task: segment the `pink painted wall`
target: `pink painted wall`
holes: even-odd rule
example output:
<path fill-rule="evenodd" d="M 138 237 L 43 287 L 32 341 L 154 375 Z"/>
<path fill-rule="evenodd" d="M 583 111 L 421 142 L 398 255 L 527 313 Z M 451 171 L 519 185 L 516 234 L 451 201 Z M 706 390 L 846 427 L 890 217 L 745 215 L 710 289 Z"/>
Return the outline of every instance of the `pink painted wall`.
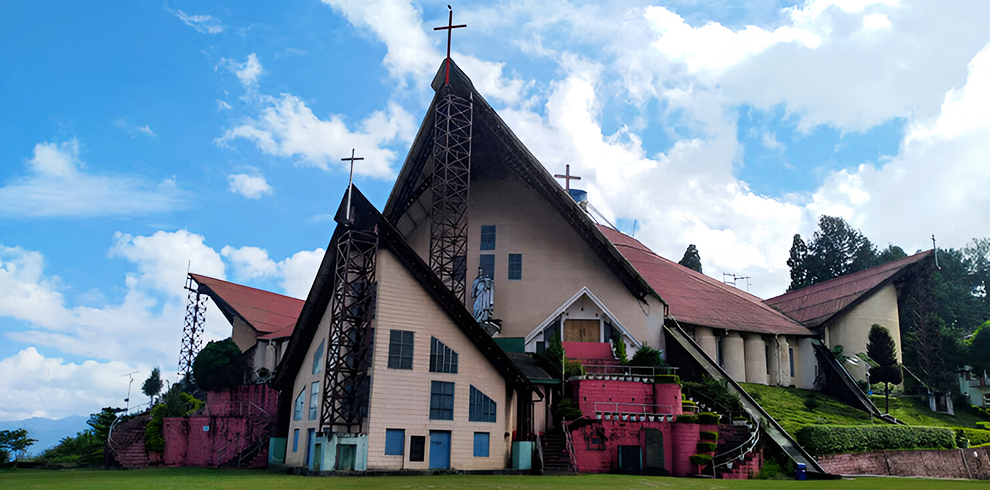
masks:
<path fill-rule="evenodd" d="M 575 430 L 571 434 L 576 459 L 579 472 L 605 473 L 618 470 L 618 446 L 627 445 L 637 445 L 641 447 L 645 465 L 645 428 L 659 429 L 663 434 L 665 469 L 670 472 L 673 462 L 671 428 L 674 424 L 661 422 L 630 422 L 600 420 Z"/>
<path fill-rule="evenodd" d="M 572 394 L 580 409 L 587 417 L 595 418 L 595 412 L 647 413 L 664 414 L 678 414 L 682 413 L 680 384 L 657 384 L 631 381 L 587 380 L 571 381 Z"/>
<path fill-rule="evenodd" d="M 689 457 L 696 453 L 697 444 L 700 440 L 700 434 L 701 426 L 698 424 L 684 423 L 674 423 L 672 429 L 672 447 L 674 459 L 673 458 L 672 473 L 675 476 L 687 476 L 696 473 L 694 466 L 690 462 Z"/>
<path fill-rule="evenodd" d="M 589 362 L 593 364 L 618 364 L 618 360 L 615 359 L 610 343 L 588 342 L 562 342 L 562 346 L 565 351 L 565 358 L 578 360 L 585 364 Z"/>

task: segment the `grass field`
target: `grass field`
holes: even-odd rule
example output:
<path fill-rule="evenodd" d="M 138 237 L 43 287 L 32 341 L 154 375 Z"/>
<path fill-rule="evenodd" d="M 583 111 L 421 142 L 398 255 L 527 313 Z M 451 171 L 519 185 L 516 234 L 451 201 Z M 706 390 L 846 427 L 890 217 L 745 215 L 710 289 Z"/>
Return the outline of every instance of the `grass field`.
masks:
<path fill-rule="evenodd" d="M 862 478 L 850 480 L 814 481 L 809 482 L 753 480 L 734 481 L 616 475 L 540 476 L 486 476 L 464 475 L 383 477 L 305 477 L 271 473 L 263 471 L 180 468 L 171 469 L 123 471 L 65 471 L 23 470 L 0 472 L 0 489 L 90 489 L 94 490 L 135 489 L 147 490 L 166 489 L 209 489 L 270 490 L 283 488 L 304 489 L 435 489 L 544 489 L 565 488 L 569 490 L 617 489 L 651 489 L 664 488 L 690 490 L 720 489 L 748 489 L 771 490 L 779 489 L 898 490 L 934 490 L 990 488 L 990 482 L 970 481 L 951 481 L 887 478 Z"/>

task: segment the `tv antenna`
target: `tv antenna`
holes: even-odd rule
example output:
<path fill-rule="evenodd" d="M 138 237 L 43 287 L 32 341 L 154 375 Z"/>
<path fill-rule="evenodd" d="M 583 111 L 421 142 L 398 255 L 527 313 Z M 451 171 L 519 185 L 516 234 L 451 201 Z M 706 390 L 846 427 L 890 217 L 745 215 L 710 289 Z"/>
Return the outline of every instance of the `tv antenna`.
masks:
<path fill-rule="evenodd" d="M 749 292 L 750 282 L 751 276 L 738 276 L 733 273 L 723 273 L 723 283 L 738 288 L 737 281 L 745 280 L 746 284 L 746 291 Z"/>
<path fill-rule="evenodd" d="M 140 371 L 133 371 L 133 372 L 122 375 L 119 377 L 123 377 L 125 376 L 129 377 L 128 389 L 127 396 L 124 400 L 126 404 L 125 415 L 129 410 L 129 402 L 131 386 L 133 382 L 133 375 Z"/>

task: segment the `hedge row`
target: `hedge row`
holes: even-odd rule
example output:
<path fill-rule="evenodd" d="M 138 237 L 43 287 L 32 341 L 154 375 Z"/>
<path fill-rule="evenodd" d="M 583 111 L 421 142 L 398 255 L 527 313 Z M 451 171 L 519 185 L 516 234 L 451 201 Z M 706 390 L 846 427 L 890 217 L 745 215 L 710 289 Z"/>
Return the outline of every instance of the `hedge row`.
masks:
<path fill-rule="evenodd" d="M 713 412 L 703 412 L 698 414 L 698 420 L 700 424 L 713 425 L 718 424 L 720 418 L 718 414 Z"/>
<path fill-rule="evenodd" d="M 957 447 L 955 433 L 952 429 L 935 427 L 899 426 L 826 426 L 817 425 L 804 427 L 796 432 L 797 441 L 809 452 L 814 455 L 891 450 L 914 449 L 953 449 Z"/>
<path fill-rule="evenodd" d="M 700 439 L 704 441 L 713 441 L 713 442 L 718 440 L 718 433 L 714 431 L 700 431 Z"/>
<path fill-rule="evenodd" d="M 971 447 L 990 443 L 990 430 L 975 429 L 969 428 L 955 428 L 957 437 L 968 439 Z"/>
<path fill-rule="evenodd" d="M 700 453 L 707 453 L 714 452 L 717 446 L 715 442 L 709 442 L 703 441 L 696 444 L 696 450 Z"/>

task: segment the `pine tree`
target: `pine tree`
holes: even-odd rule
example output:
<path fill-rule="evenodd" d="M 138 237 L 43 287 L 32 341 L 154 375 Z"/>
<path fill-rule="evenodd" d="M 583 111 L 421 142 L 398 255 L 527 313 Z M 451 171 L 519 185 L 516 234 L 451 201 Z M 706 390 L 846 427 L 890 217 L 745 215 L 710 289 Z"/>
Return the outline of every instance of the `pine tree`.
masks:
<path fill-rule="evenodd" d="M 805 263 L 808 255 L 808 248 L 805 242 L 798 233 L 793 236 L 792 246 L 790 252 L 790 258 L 786 261 L 790 269 L 791 284 L 788 286 L 787 291 L 793 291 L 802 288 L 811 284 L 807 267 Z"/>
<path fill-rule="evenodd" d="M 152 399 L 152 405 L 154 401 L 154 397 L 160 393 L 163 387 L 163 382 L 160 375 L 160 369 L 156 366 L 152 371 L 149 377 L 145 381 L 142 386 L 142 391 L 144 394 Z"/>
<path fill-rule="evenodd" d="M 678 263 L 678 264 L 701 273 L 702 271 L 702 265 L 699 252 L 697 248 L 694 244 L 690 244 L 687 248 L 682 259 Z"/>
<path fill-rule="evenodd" d="M 902 381 L 901 368 L 897 361 L 896 352 L 896 344 L 888 329 L 878 324 L 873 324 L 868 335 L 867 356 L 878 365 L 870 369 L 870 378 L 872 382 L 883 382 L 885 387 L 886 405 L 886 412 L 889 413 L 889 383 L 898 384 Z"/>

